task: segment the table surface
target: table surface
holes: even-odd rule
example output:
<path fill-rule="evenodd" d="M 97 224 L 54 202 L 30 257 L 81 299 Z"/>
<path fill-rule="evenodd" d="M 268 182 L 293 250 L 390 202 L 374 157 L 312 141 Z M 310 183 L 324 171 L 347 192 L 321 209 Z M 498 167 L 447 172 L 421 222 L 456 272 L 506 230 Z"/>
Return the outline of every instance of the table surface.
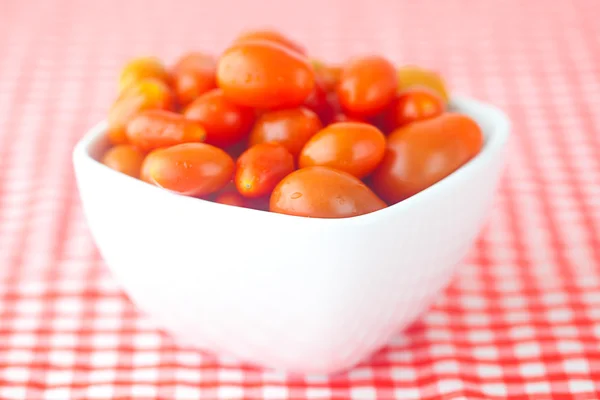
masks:
<path fill-rule="evenodd" d="M 152 1 L 0 0 L 0 399 L 100 399 L 119 398 L 236 399 L 241 398 L 306 399 L 599 399 L 600 382 L 600 31 L 598 1 L 499 0 L 401 1 L 323 1 Z M 488 225 L 457 272 L 456 279 L 422 318 L 371 358 L 346 374 L 322 379 L 303 379 L 251 367 L 177 345 L 134 308 L 104 265 L 86 228 L 73 177 L 70 154 L 75 141 L 104 115 L 114 97 L 117 71 L 126 58 L 153 53 L 170 62 L 187 49 L 217 52 L 243 27 L 277 26 L 308 45 L 313 54 L 337 62 L 352 54 L 381 52 L 399 64 L 412 63 L 436 68 L 446 76 L 454 91 L 473 95 L 504 108 L 514 122 L 509 161 Z"/>

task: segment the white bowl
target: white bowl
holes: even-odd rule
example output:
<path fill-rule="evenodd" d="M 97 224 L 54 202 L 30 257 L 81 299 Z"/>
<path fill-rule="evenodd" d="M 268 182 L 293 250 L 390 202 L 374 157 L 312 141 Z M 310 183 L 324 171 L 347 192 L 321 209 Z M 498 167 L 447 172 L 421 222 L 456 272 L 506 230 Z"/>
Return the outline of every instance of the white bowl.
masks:
<path fill-rule="evenodd" d="M 79 190 L 90 229 L 102 255 L 116 278 L 137 306 L 182 343 L 261 365 L 298 373 L 331 373 L 351 367 L 368 356 L 410 323 L 429 306 L 433 298 L 448 282 L 454 269 L 468 250 L 482 226 L 494 195 L 503 162 L 503 154 L 509 131 L 509 122 L 502 112 L 491 106 L 466 98 L 454 98 L 452 107 L 473 117 L 483 129 L 487 140 L 481 153 L 447 178 L 407 200 L 371 214 L 345 219 L 309 219 L 229 206 L 174 194 L 113 171 L 96 161 L 107 146 L 104 123 L 92 128 L 75 148 L 73 158 Z"/>

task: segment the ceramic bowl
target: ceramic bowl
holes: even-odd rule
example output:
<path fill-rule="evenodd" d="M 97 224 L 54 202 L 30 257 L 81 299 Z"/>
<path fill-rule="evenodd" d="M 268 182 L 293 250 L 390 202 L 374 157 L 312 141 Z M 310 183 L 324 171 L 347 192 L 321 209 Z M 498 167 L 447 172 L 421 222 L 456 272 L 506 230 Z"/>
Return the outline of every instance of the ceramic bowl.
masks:
<path fill-rule="evenodd" d="M 80 195 L 91 232 L 107 265 L 135 304 L 181 343 L 263 366 L 299 373 L 332 373 L 346 369 L 366 358 L 419 316 L 445 286 L 480 231 L 492 202 L 502 168 L 509 127 L 508 117 L 494 107 L 468 98 L 458 97 L 452 100 L 451 107 L 473 117 L 485 133 L 485 145 L 480 154 L 445 179 L 407 200 L 374 213 L 346 219 L 310 219 L 229 206 L 174 194 L 111 170 L 97 161 L 108 146 L 104 122 L 91 129 L 74 149 L 73 158 Z"/>

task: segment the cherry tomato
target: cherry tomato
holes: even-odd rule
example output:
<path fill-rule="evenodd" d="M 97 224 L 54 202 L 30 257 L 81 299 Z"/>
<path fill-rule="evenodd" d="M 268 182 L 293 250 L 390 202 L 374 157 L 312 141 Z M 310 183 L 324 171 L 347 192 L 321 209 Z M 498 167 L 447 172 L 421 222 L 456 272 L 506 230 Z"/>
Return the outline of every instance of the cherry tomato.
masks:
<path fill-rule="evenodd" d="M 315 72 L 316 76 L 320 78 L 323 83 L 324 87 L 326 91 L 335 91 L 340 79 L 341 73 L 342 68 L 338 66 L 327 65 L 320 60 L 312 59 L 311 63 Z"/>
<path fill-rule="evenodd" d="M 127 63 L 122 70 L 119 79 L 119 92 L 121 93 L 125 90 L 143 80 L 149 78 L 154 78 L 168 83 L 168 74 L 163 64 L 158 58 L 152 57 L 140 57 L 132 60 Z"/>
<path fill-rule="evenodd" d="M 384 58 L 376 56 L 368 56 L 351 60 L 342 70 L 339 84 L 337 87 L 337 92 L 342 108 L 350 114 L 367 117 L 372 116 L 380 112 L 392 101 L 397 90 L 398 83 L 397 74 L 394 65 Z"/>
<path fill-rule="evenodd" d="M 185 117 L 189 119 L 197 122 L 205 128 L 207 133 L 206 143 L 212 144 L 221 147 L 228 146 L 238 142 L 242 139 L 249 133 L 255 118 L 254 110 L 244 106 L 240 106 L 232 102 L 225 97 L 221 89 L 214 89 L 204 94 L 198 98 L 191 104 L 187 108 L 184 113 Z"/>
<path fill-rule="evenodd" d="M 228 98 L 238 104 L 256 108 L 272 109 L 277 108 L 286 108 L 300 106 L 310 94 L 314 87 L 314 73 L 306 58 L 298 53 L 272 42 L 264 41 L 244 41 L 226 50 L 219 60 L 217 70 L 217 78 L 218 84 Z"/>
<path fill-rule="evenodd" d="M 398 77 L 398 91 L 401 91 L 418 86 L 428 88 L 432 90 L 440 96 L 447 103 L 449 99 L 448 91 L 442 78 L 435 72 L 414 66 L 407 65 L 399 68 L 397 73 Z"/>
<path fill-rule="evenodd" d="M 108 150 L 102 159 L 102 163 L 111 168 L 135 178 L 139 178 L 141 168 L 145 155 L 139 150 L 133 146 L 124 144 L 125 145 L 118 145 Z"/>
<path fill-rule="evenodd" d="M 263 40 L 276 43 L 282 46 L 299 53 L 305 56 L 306 52 L 303 46 L 289 38 L 285 36 L 279 32 L 271 30 L 265 29 L 267 30 L 257 30 L 249 31 L 245 32 L 238 36 L 234 43 L 241 43 L 247 41 Z"/>
<path fill-rule="evenodd" d="M 251 147 L 241 155 L 237 161 L 235 178 L 235 182 L 238 192 L 244 196 L 252 198 L 265 196 L 270 194 L 279 181 L 289 174 L 294 171 L 294 158 L 284 146 L 278 143 L 261 143 Z"/>
<path fill-rule="evenodd" d="M 291 154 L 295 157 L 299 154 L 302 148 L 307 141 L 322 128 L 322 124 L 318 116 L 312 111 L 303 107 L 299 108 L 267 112 L 261 115 L 255 124 L 250 136 L 249 143 L 253 145 L 266 142 L 275 142 L 280 143 L 286 147 Z"/>
<path fill-rule="evenodd" d="M 360 179 L 371 173 L 379 164 L 384 156 L 386 144 L 385 135 L 375 127 L 366 123 L 347 122 L 329 125 L 311 138 L 305 145 L 300 154 L 298 167 L 303 168 L 311 166 L 328 166 L 351 174 Z"/>
<path fill-rule="evenodd" d="M 444 112 L 445 104 L 441 97 L 434 92 L 428 89 L 415 87 L 398 93 L 390 105 L 384 113 L 383 121 L 386 131 L 390 132 L 399 127 L 417 121 L 432 118 L 440 115 Z"/>
<path fill-rule="evenodd" d="M 388 136 L 386 155 L 380 165 L 373 174 L 373 188 L 383 199 L 390 203 L 395 203 L 405 199 L 425 189 L 449 175 L 476 155 L 481 149 L 483 145 L 483 136 L 479 127 L 470 117 L 457 113 L 446 113 L 441 116 L 400 127 Z"/>
<path fill-rule="evenodd" d="M 149 110 L 138 114 L 128 123 L 126 132 L 130 143 L 143 150 L 148 151 L 159 148 L 171 146 L 183 143 L 196 142 L 201 142 L 205 140 L 206 136 L 206 132 L 202 126 L 195 122 L 187 119 L 181 115 L 173 112 L 161 110 Z"/>
<path fill-rule="evenodd" d="M 332 119 L 336 113 L 336 109 L 335 106 L 330 99 L 329 95 L 325 88 L 324 84 L 320 78 L 316 77 L 315 82 L 315 86 L 312 92 L 306 100 L 304 106 L 313 111 L 317 114 L 324 125 L 328 124 Z"/>
<path fill-rule="evenodd" d="M 178 100 L 178 103 L 182 106 L 186 106 L 199 96 L 215 88 L 216 88 L 216 60 L 211 56 L 197 52 L 193 52 L 182 57 L 174 66 L 172 72 L 174 90 Z"/>
<path fill-rule="evenodd" d="M 164 82 L 154 79 L 147 79 L 132 85 L 122 93 L 109 110 L 108 115 L 108 136 L 110 141 L 114 144 L 122 144 L 127 143 L 126 128 L 128 122 L 138 113 L 144 110 L 155 109 L 162 109 L 167 110 L 172 108 L 173 102 L 173 98 L 170 89 Z"/>
<path fill-rule="evenodd" d="M 357 178 L 345 172 L 327 167 L 317 166 L 297 170 L 284 178 L 275 188 L 270 199 L 270 211 L 284 214 L 308 217 L 325 218 L 345 218 L 370 213 L 386 207 L 385 203 L 362 182 Z"/>
<path fill-rule="evenodd" d="M 186 143 L 153 151 L 145 159 L 142 168 L 142 177 L 148 182 L 171 191 L 186 195 L 201 197 L 215 192 L 221 189 L 231 180 L 234 169 L 234 163 L 230 156 L 219 148 L 203 143 Z"/>
<path fill-rule="evenodd" d="M 223 204 L 240 207 L 246 207 L 246 200 L 239 193 L 235 192 L 223 192 L 216 197 L 214 201 L 218 203 Z"/>

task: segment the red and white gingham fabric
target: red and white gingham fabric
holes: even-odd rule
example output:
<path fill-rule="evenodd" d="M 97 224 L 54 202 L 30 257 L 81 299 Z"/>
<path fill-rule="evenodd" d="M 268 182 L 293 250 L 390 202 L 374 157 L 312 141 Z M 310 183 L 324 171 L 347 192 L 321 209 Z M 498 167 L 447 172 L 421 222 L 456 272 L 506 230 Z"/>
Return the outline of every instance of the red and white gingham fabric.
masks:
<path fill-rule="evenodd" d="M 411 1 L 389 0 L 154 1 L 0 0 L 0 399 L 365 399 L 600 399 L 600 29 L 598 0 L 488 0 Z M 73 145 L 90 126 L 102 118 L 114 95 L 117 70 L 129 56 L 156 53 L 169 62 L 186 50 L 219 51 L 242 27 L 275 26 L 306 43 L 314 54 L 336 62 L 351 54 L 374 52 L 386 54 L 397 63 L 413 63 L 440 69 L 456 92 L 470 94 L 504 108 L 513 120 L 513 134 L 506 175 L 487 226 L 452 283 L 428 313 L 369 360 L 346 374 L 323 379 L 306 379 L 254 368 L 175 345 L 129 302 L 103 264 L 88 233 L 74 183 L 70 154 Z"/>

